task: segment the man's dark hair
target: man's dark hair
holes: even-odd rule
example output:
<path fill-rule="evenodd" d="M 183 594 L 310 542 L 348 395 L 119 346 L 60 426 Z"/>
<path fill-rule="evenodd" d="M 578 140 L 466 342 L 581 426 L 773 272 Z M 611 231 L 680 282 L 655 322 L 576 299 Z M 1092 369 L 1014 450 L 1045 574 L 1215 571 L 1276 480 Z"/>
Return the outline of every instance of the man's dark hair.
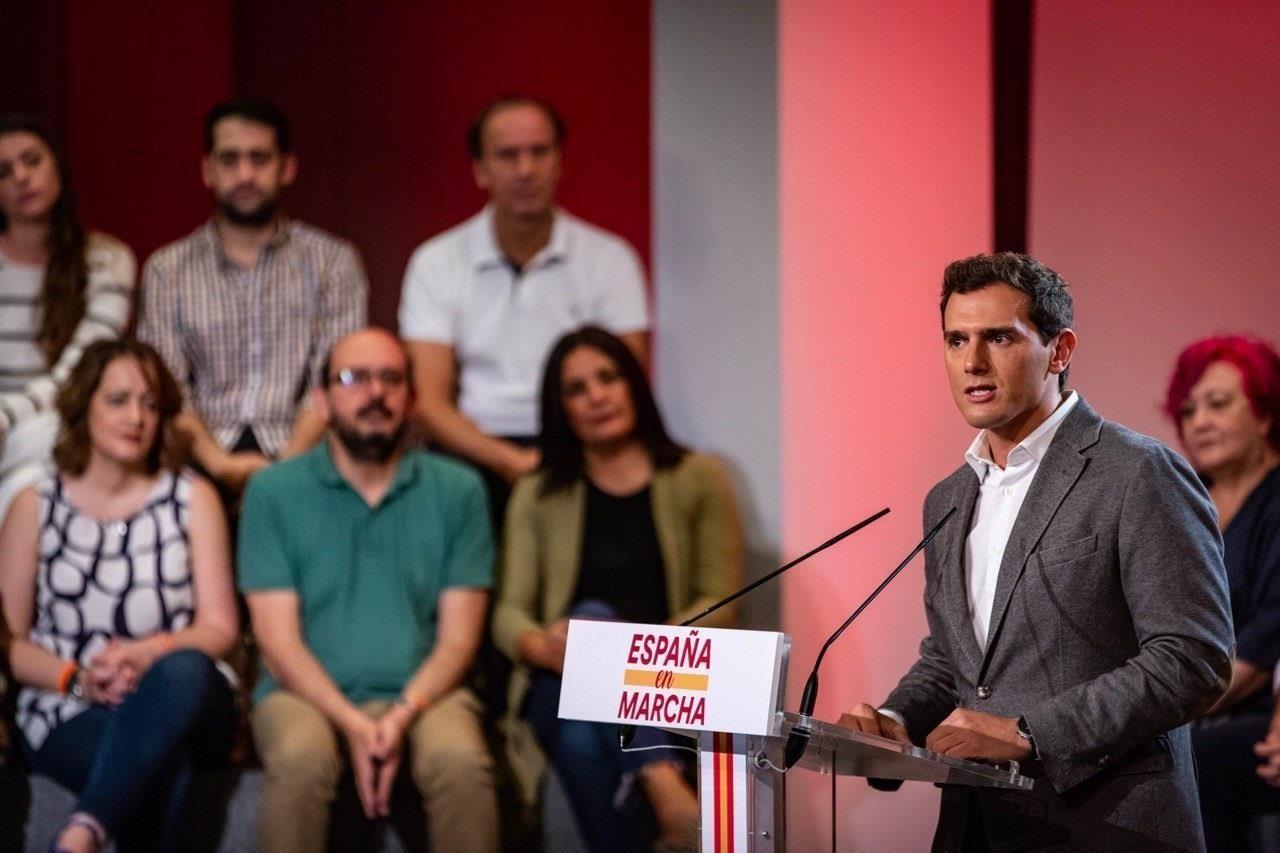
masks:
<path fill-rule="evenodd" d="M 556 147 L 561 149 L 568 132 L 564 120 L 557 110 L 546 101 L 528 95 L 507 95 L 489 102 L 477 116 L 468 129 L 466 139 L 468 153 L 473 161 L 479 161 L 483 155 L 483 134 L 488 122 L 493 115 L 505 109 L 518 106 L 531 106 L 543 112 L 551 123 Z"/>
<path fill-rule="evenodd" d="M 236 118 L 270 127 L 274 132 L 277 146 L 281 153 L 289 153 L 292 149 L 291 132 L 289 122 L 282 110 L 269 101 L 245 98 L 236 98 L 214 105 L 206 115 L 204 127 L 204 146 L 206 154 L 211 153 L 214 145 L 214 132 L 216 124 L 226 118 Z"/>
<path fill-rule="evenodd" d="M 940 309 L 945 325 L 945 309 L 952 294 L 966 294 L 994 284 L 1006 284 L 1026 294 L 1030 300 L 1029 316 L 1037 330 L 1042 342 L 1046 344 L 1073 323 L 1073 302 L 1065 281 L 1054 271 L 1030 256 L 1012 252 L 1003 252 L 995 254 L 981 254 L 955 261 L 948 265 L 944 273 L 941 294 Z M 1069 368 L 1059 374 L 1059 387 L 1065 389 Z"/>

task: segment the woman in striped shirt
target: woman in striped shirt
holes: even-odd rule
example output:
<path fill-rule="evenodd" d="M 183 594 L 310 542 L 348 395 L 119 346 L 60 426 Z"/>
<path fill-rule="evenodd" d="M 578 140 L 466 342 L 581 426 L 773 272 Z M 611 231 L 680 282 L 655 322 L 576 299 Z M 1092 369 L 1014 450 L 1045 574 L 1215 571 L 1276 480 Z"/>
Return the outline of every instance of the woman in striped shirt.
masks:
<path fill-rule="evenodd" d="M 130 248 L 112 237 L 84 230 L 63 162 L 58 158 L 49 138 L 35 123 L 21 116 L 0 116 L 0 519 L 15 494 L 38 477 L 49 458 L 58 423 L 52 404 L 58 386 L 67 378 L 87 345 L 97 339 L 119 337 L 128 322 L 137 267 Z"/>

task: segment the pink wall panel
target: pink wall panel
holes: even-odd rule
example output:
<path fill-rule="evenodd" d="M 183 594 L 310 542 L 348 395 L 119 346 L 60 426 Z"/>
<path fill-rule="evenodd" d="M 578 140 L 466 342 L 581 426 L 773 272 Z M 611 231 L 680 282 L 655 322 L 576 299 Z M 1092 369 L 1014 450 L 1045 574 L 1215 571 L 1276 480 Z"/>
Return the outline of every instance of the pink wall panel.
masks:
<path fill-rule="evenodd" d="M 1242 330 L 1280 341 L 1280 204 L 1280 160 L 1275 153 L 1280 126 L 1280 63 L 1276 49 L 1280 6 L 1273 3 L 1136 2 L 1080 1 L 1037 4 L 1032 117 L 1030 248 L 1074 285 L 1081 342 L 1072 379 L 1103 414 L 1171 442 L 1175 435 L 1157 410 L 1176 352 L 1189 341 L 1214 332 Z"/>
<path fill-rule="evenodd" d="M 992 206 L 989 6 L 986 0 L 899 3 L 784 1 L 780 5 L 780 109 L 783 550 L 792 557 L 881 506 L 892 506 L 892 515 L 791 574 L 784 586 L 784 627 L 794 638 L 788 708 L 793 708 L 819 644 L 919 539 L 922 500 L 930 486 L 960 463 L 969 434 L 951 403 L 943 372 L 937 298 L 942 269 L 951 259 L 990 249 Z M 858 700 L 879 702 L 910 664 L 924 631 L 922 562 L 915 563 L 826 657 L 818 715 L 829 720 Z M 896 795 L 877 794 L 855 779 L 839 785 L 842 849 L 926 849 L 936 813 L 936 793 L 930 786 L 910 785 Z M 799 773 L 788 780 L 792 849 L 827 849 L 828 780 Z"/>

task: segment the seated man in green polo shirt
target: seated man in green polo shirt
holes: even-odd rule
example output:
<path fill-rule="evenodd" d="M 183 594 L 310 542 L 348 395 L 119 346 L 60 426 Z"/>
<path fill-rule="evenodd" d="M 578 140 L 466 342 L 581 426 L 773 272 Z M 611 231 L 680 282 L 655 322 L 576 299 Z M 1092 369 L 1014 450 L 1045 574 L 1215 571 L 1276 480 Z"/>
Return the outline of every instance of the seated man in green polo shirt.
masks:
<path fill-rule="evenodd" d="M 350 765 L 366 816 L 388 816 L 392 783 L 401 764 L 407 765 L 426 807 L 432 850 L 497 850 L 498 825 L 491 759 L 482 736 L 478 701 L 461 684 L 481 640 L 494 559 L 485 493 L 477 474 L 455 462 L 404 447 L 405 419 L 415 403 L 407 357 L 401 342 L 385 331 L 368 329 L 341 339 L 331 351 L 313 401 L 328 422 L 327 439 L 307 453 L 264 470 L 251 479 L 242 510 L 238 548 L 239 574 L 266 669 L 255 690 L 252 727 L 266 777 L 259 822 L 261 850 L 319 851 L 325 847 L 330 807 L 344 766 Z"/>

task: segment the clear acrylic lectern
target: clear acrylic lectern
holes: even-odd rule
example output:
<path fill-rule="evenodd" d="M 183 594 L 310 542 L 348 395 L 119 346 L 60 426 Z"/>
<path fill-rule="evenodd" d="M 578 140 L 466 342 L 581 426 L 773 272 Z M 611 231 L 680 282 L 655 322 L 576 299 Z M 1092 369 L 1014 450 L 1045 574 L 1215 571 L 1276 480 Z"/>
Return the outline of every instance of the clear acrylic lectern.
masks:
<path fill-rule="evenodd" d="M 702 807 L 702 850 L 716 853 L 778 851 L 786 850 L 784 747 L 794 726 L 809 731 L 809 743 L 802 758 L 789 772 L 804 771 L 885 779 L 1031 790 L 1034 781 L 1019 774 L 1016 764 L 1005 768 L 944 756 L 924 749 L 780 710 L 775 716 L 772 734 L 763 736 L 697 732 L 699 751 L 699 782 Z"/>
<path fill-rule="evenodd" d="M 785 774 L 781 772 L 785 744 L 794 727 L 808 731 L 808 749 L 792 771 L 979 786 L 1030 789 L 1032 782 L 1016 772 L 953 758 L 782 711 L 791 641 L 781 632 L 572 620 L 569 625 L 559 708 L 561 718 L 620 725 L 661 727 L 698 739 L 702 850 L 720 853 L 785 850 Z"/>

